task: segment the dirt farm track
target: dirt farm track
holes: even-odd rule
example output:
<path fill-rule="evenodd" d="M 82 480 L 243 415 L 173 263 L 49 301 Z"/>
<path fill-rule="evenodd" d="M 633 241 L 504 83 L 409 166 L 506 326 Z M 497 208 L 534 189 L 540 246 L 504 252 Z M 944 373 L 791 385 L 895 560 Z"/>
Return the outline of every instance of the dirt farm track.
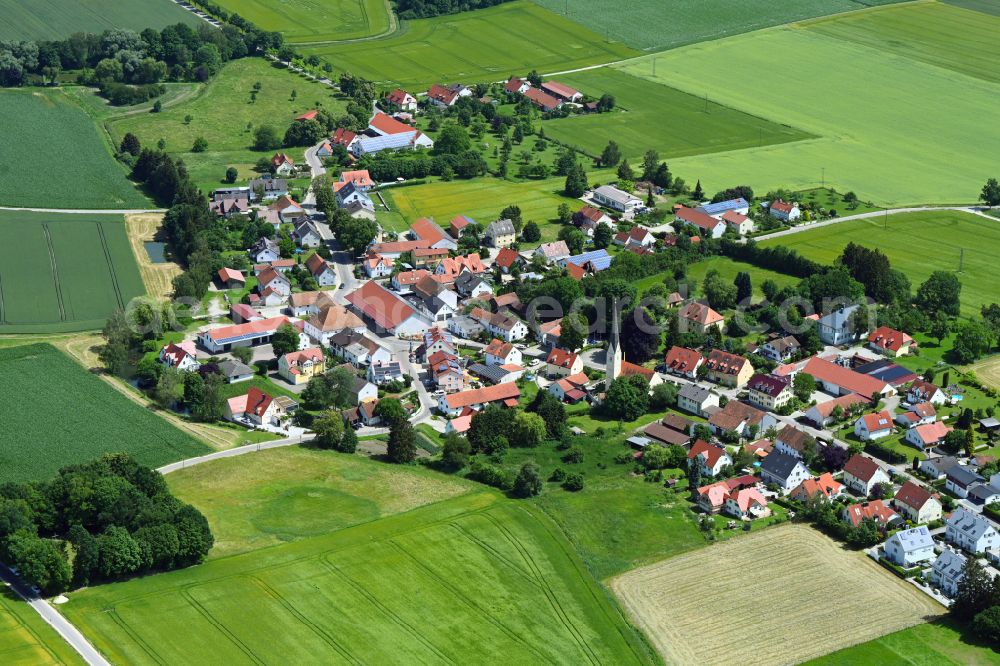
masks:
<path fill-rule="evenodd" d="M 630 616 L 644 631 L 668 664 L 731 664 L 735 654 L 742 664 L 796 664 L 942 615 L 944 608 L 908 583 L 901 580 L 859 552 L 849 550 L 814 529 L 801 525 L 786 525 L 768 529 L 631 571 L 612 580 L 610 585 Z"/>

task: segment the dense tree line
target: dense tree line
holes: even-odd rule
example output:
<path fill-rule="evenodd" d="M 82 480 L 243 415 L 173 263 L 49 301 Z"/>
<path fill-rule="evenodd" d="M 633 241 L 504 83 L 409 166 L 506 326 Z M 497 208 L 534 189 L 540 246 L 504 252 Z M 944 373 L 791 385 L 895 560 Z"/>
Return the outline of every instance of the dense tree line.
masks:
<path fill-rule="evenodd" d="M 129 455 L 120 453 L 106 455 L 92 462 L 64 467 L 52 481 L 44 482 L 10 483 L 0 485 L 0 559 L 17 568 L 25 580 L 48 594 L 57 594 L 73 586 L 89 585 L 102 581 L 119 579 L 143 572 L 169 570 L 200 563 L 212 547 L 214 540 L 206 519 L 196 508 L 174 498 L 161 474 L 135 462 Z"/>
<path fill-rule="evenodd" d="M 802 256 L 796 251 L 783 246 L 761 247 L 753 241 L 749 241 L 744 244 L 734 240 L 723 239 L 720 244 L 721 254 L 736 260 L 752 264 L 758 267 L 776 271 L 802 278 L 805 278 L 824 269 L 823 265 Z"/>
<path fill-rule="evenodd" d="M 131 104 L 160 94 L 163 90 L 155 85 L 163 81 L 206 81 L 220 70 L 225 62 L 281 46 L 281 34 L 263 32 L 248 23 L 241 27 L 228 23 L 217 29 L 204 24 L 194 28 L 183 22 L 158 30 L 148 28 L 140 32 L 115 28 L 99 34 L 75 33 L 63 40 L 47 41 L 0 41 L 0 86 L 15 86 L 55 81 L 62 70 L 80 70 L 79 81 L 98 87 L 114 104 Z M 130 93 L 129 86 L 137 86 Z"/>
<path fill-rule="evenodd" d="M 397 15 L 402 19 L 426 18 L 491 7 L 509 0 L 395 0 Z"/>

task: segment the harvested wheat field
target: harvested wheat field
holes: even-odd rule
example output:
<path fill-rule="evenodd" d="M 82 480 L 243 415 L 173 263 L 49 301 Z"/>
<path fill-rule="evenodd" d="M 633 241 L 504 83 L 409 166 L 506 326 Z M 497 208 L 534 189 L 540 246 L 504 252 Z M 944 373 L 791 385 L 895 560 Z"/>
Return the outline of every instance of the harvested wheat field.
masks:
<path fill-rule="evenodd" d="M 943 613 L 945 609 L 908 583 L 903 582 L 860 553 L 844 549 L 838 543 L 806 525 L 787 525 L 755 533 L 628 572 L 612 580 L 611 587 L 631 617 L 643 630 L 668 664 L 731 664 L 737 654 L 740 664 L 794 664 L 931 619 Z"/>
<path fill-rule="evenodd" d="M 133 214 L 125 216 L 126 227 L 130 243 L 137 261 L 143 282 L 149 295 L 158 298 L 168 298 L 173 292 L 172 279 L 183 271 L 179 265 L 173 262 L 153 263 L 145 248 L 145 242 L 154 240 L 163 220 L 163 214 L 155 213 L 148 214 Z"/>

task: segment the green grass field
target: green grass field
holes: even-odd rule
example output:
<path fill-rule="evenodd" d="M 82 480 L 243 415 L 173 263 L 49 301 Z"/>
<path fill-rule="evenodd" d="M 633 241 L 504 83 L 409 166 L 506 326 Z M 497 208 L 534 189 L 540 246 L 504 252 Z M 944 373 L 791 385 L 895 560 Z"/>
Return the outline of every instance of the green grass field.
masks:
<path fill-rule="evenodd" d="M 64 465 L 86 461 L 108 452 L 125 451 L 142 464 L 154 466 L 208 452 L 209 448 L 173 427 L 150 411 L 130 400 L 50 345 L 35 344 L 0 349 L 0 393 L 8 398 L 9 408 L 5 410 L 0 438 L 0 482 L 49 479 Z"/>
<path fill-rule="evenodd" d="M 0 174 L 5 184 L 0 190 L 0 205 L 18 207 L 111 209 L 120 208 L 147 208 L 151 203 L 129 181 L 124 170 L 116 161 L 90 118 L 59 90 L 26 89 L 0 91 L 0 114 L 5 120 L 5 136 L 0 148 Z"/>
<path fill-rule="evenodd" d="M 237 166 L 241 181 L 257 176 L 251 169 L 261 156 L 269 157 L 273 152 L 258 152 L 250 149 L 253 139 L 253 127 L 271 123 L 282 135 L 297 114 L 321 106 L 337 116 L 343 109 L 345 104 L 333 98 L 331 88 L 312 82 L 260 58 L 245 58 L 228 63 L 221 72 L 195 95 L 177 104 L 167 106 L 161 113 L 142 113 L 108 120 L 106 124 L 116 143 L 127 132 L 133 132 L 144 145 L 155 145 L 160 138 L 165 139 L 167 151 L 181 156 L 196 183 L 206 192 L 221 185 L 227 166 Z M 197 137 L 204 137 L 208 143 L 208 151 L 193 154 L 190 149 Z M 286 150 L 297 163 L 304 160 L 304 150 L 300 148 Z M 255 102 L 251 103 L 251 92 L 256 82 L 262 83 Z M 193 118 L 189 124 L 184 121 L 189 115 Z M 290 98 L 294 90 L 297 98 Z"/>
<path fill-rule="evenodd" d="M 345 70 L 375 81 L 382 87 L 397 85 L 410 88 L 415 92 L 422 91 L 435 82 L 461 82 L 470 83 L 502 80 L 515 73 L 523 75 L 533 68 L 544 73 L 615 61 L 633 56 L 638 53 L 618 42 L 607 42 L 603 36 L 524 0 L 518 0 L 487 9 L 407 22 L 401 30 L 385 39 L 299 49 L 306 55 L 316 54 L 334 66 L 338 72 Z"/>
<path fill-rule="evenodd" d="M 76 32 L 99 33 L 112 28 L 121 28 L 140 31 L 146 28 L 161 28 L 171 24 L 184 23 L 196 26 L 202 21 L 170 0 L 51 0 L 0 0 L 0 12 L 5 19 L 0 28 L 0 40 L 52 40 L 64 38 Z"/>
<path fill-rule="evenodd" d="M 493 492 L 480 491 L 310 539 L 212 561 L 194 568 L 81 591 L 60 608 L 113 662 L 136 664 L 168 663 L 309 662 L 400 663 L 442 662 L 471 663 L 493 659 L 500 653 L 508 663 L 651 663 L 653 658 L 642 641 L 574 556 L 570 545 L 550 521 L 527 506 L 503 499 Z"/>
<path fill-rule="evenodd" d="M 618 142 L 624 156 L 636 163 L 647 150 L 656 149 L 664 159 L 762 146 L 814 138 L 810 134 L 729 108 L 664 85 L 658 85 L 616 69 L 602 68 L 561 76 L 557 79 L 595 97 L 611 92 L 616 98 L 617 110 L 609 113 L 572 116 L 543 123 L 546 135 L 568 144 L 577 146 L 594 155 L 599 155 L 610 138 Z"/>
<path fill-rule="evenodd" d="M 12 591 L 0 584 L 0 661 L 9 666 L 54 666 L 59 665 L 72 666 L 81 665 L 85 663 L 78 655 L 28 604 L 17 597 Z"/>
<path fill-rule="evenodd" d="M 582 202 L 569 199 L 561 194 L 564 184 L 564 178 L 553 178 L 539 181 L 513 182 L 496 178 L 480 178 L 471 180 L 436 181 L 410 187 L 388 188 L 382 192 L 393 209 L 398 212 L 410 223 L 421 217 L 434 217 L 439 224 L 446 225 L 455 215 L 462 214 L 470 216 L 484 227 L 497 218 L 501 210 L 509 204 L 516 204 L 521 208 L 524 221 L 533 220 L 540 224 L 544 240 L 553 240 L 558 232 L 558 224 L 547 224 L 556 218 L 558 205 L 565 202 L 576 208 L 582 207 Z"/>
<path fill-rule="evenodd" d="M 601 0 L 533 0 L 538 4 L 562 15 L 569 8 L 569 18 L 600 33 L 641 50 L 660 50 L 703 41 L 722 38 L 736 34 L 813 17 L 855 10 L 899 0 L 799 0 L 793 3 L 774 0 L 672 0 L 667 7 L 656 0 L 632 0 L 626 3 L 611 3 Z"/>
<path fill-rule="evenodd" d="M 1000 86 L 991 81 L 990 65 L 1000 18 L 937 3 L 911 3 L 698 44 L 657 55 L 657 76 L 651 76 L 651 55 L 622 65 L 626 72 L 661 83 L 818 135 L 820 139 L 672 160 L 670 168 L 690 182 L 699 177 L 707 192 L 744 182 L 763 192 L 772 187 L 814 188 L 823 178 L 841 191 L 854 190 L 862 198 L 889 205 L 925 202 L 974 202 L 985 177 L 996 169 L 992 156 L 1000 149 L 1000 124 L 991 123 Z M 773 81 L 795 81 L 795 85 L 771 85 L 763 92 L 757 82 L 762 71 Z M 894 44 L 873 44 L 875 35 L 893 35 Z M 983 45 L 984 57 L 968 60 L 973 46 Z"/>
<path fill-rule="evenodd" d="M 994 649 L 969 636 L 965 635 L 952 623 L 947 620 L 917 625 L 850 648 L 838 651 L 824 657 L 807 662 L 808 666 L 852 666 L 856 664 L 894 664 L 918 666 L 947 666 L 1000 664 L 1000 654 Z"/>
<path fill-rule="evenodd" d="M 1000 16 L 1000 5 L 992 0 L 943 0 L 948 4 L 968 9 L 987 13 L 996 16 Z"/>
<path fill-rule="evenodd" d="M 1000 300 L 994 283 L 995 259 L 1000 243 L 1000 224 L 983 217 L 956 211 L 926 211 L 845 222 L 809 230 L 762 242 L 762 246 L 780 245 L 794 249 L 804 256 L 823 263 L 832 263 L 842 252 L 847 243 L 852 242 L 879 249 L 888 256 L 893 267 L 903 271 L 911 281 L 914 290 L 935 270 L 957 270 L 964 249 L 963 272 L 958 275 L 962 285 L 961 303 L 963 315 L 977 314 L 981 306 Z"/>
<path fill-rule="evenodd" d="M 0 211 L 0 333 L 62 332 L 101 328 L 114 309 L 124 308 L 133 297 L 144 294 L 145 290 L 127 237 L 123 217 L 114 215 L 41 213 L 17 211 Z"/>
<path fill-rule="evenodd" d="M 479 487 L 421 469 L 402 469 L 351 456 L 341 456 L 311 448 L 293 447 L 200 465 L 170 474 L 167 478 L 173 494 L 197 506 L 206 514 L 215 537 L 215 544 L 210 554 L 213 559 L 288 542 L 319 536 L 463 494 Z"/>
<path fill-rule="evenodd" d="M 260 0 L 219 0 L 218 5 L 251 21 L 264 30 L 282 32 L 287 42 L 298 43 L 350 39 L 380 34 L 389 29 L 390 20 L 385 0 L 286 0 L 279 2 Z"/>

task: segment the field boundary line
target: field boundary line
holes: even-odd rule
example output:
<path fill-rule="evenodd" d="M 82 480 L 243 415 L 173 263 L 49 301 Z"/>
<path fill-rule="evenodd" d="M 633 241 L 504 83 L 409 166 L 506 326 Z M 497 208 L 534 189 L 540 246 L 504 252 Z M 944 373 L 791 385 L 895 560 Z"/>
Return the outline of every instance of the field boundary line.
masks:
<path fill-rule="evenodd" d="M 66 322 L 66 314 L 58 271 L 58 267 L 50 231 L 47 223 L 41 223 L 41 227 L 45 238 L 50 260 L 50 263 L 60 316 L 60 321 Z"/>
<path fill-rule="evenodd" d="M 4 300 L 2 275 L 0 275 L 0 324 L 7 324 L 6 315 L 6 310 Z"/>
<path fill-rule="evenodd" d="M 117 277 L 110 251 L 107 241 L 102 222 L 95 222 L 96 226 L 111 279 L 117 302 L 122 309 L 126 308 L 122 292 Z"/>
<path fill-rule="evenodd" d="M 532 570 L 542 586 L 543 592 L 562 623 L 574 638 L 585 655 L 595 664 L 601 664 L 600 659 L 580 632 L 577 626 L 572 622 L 554 590 L 552 589 L 534 558 L 521 541 L 505 526 L 494 516 L 487 514 L 486 518 L 493 523 L 522 556 L 528 566 Z"/>
<path fill-rule="evenodd" d="M 202 584 L 193 584 L 181 588 L 180 593 L 184 599 L 188 601 L 195 609 L 201 615 L 227 638 L 239 649 L 245 653 L 253 662 L 262 666 L 266 666 L 266 663 L 261 659 L 220 621 L 211 614 L 191 593 L 191 589 Z"/>
<path fill-rule="evenodd" d="M 302 624 L 309 628 L 315 634 L 348 661 L 355 664 L 362 664 L 353 655 L 332 636 L 310 620 L 302 613 L 279 592 L 257 576 L 252 575 L 245 578 L 258 587 L 268 596 L 275 600 Z"/>
<path fill-rule="evenodd" d="M 341 579 L 387 617 L 403 628 L 422 644 L 444 661 L 454 664 L 456 662 L 445 654 L 399 615 L 386 606 L 366 589 L 351 578 L 339 567 L 328 559 L 329 552 L 319 558 L 320 563 L 334 575 Z"/>
<path fill-rule="evenodd" d="M 414 563 L 418 569 L 437 582 L 440 586 L 462 602 L 476 611 L 479 615 L 514 641 L 522 645 L 537 656 L 543 661 L 547 660 L 546 656 L 540 653 L 534 645 L 516 633 L 497 618 L 488 610 L 482 607 L 459 590 L 415 556 L 393 538 L 389 538 L 388 543 L 395 547 Z"/>

